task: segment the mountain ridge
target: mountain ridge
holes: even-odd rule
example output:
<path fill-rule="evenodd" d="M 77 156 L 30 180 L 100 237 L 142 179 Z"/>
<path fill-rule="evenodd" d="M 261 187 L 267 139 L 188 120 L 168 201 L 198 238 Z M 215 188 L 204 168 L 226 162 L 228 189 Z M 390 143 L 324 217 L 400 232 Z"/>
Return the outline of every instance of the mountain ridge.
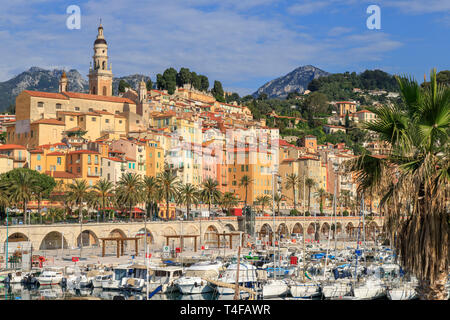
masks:
<path fill-rule="evenodd" d="M 305 66 L 301 66 L 297 68 L 285 75 L 272 80 L 266 83 L 262 86 L 255 92 L 252 95 L 256 97 L 263 93 L 267 94 L 268 98 L 286 98 L 289 93 L 295 91 L 302 93 L 307 89 L 309 83 L 314 79 L 325 76 L 331 75 L 332 74 L 311 65 L 307 65 Z"/>

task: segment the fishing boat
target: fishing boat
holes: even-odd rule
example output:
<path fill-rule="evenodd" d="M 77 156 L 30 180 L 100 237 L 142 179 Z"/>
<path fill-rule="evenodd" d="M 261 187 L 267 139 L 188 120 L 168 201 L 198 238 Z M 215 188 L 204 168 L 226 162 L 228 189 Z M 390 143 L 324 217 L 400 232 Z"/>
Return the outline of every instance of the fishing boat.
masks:
<path fill-rule="evenodd" d="M 201 294 L 206 293 L 213 292 L 214 288 L 209 285 L 207 281 L 202 280 L 206 278 L 216 280 L 219 275 L 219 271 L 222 266 L 222 262 L 199 262 L 185 269 L 185 274 L 174 282 L 177 287 L 182 294 Z"/>

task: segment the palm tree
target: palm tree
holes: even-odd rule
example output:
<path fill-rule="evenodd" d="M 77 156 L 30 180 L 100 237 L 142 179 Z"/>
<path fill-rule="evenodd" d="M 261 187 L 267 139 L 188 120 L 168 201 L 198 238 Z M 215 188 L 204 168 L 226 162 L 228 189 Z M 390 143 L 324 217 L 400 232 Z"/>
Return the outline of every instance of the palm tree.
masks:
<path fill-rule="evenodd" d="M 173 199 L 175 199 L 178 193 L 180 183 L 178 178 L 175 172 L 169 169 L 164 171 L 157 176 L 157 182 L 161 191 L 162 195 L 166 202 L 166 217 L 169 218 L 169 202 Z"/>
<path fill-rule="evenodd" d="M 243 175 L 239 183 L 239 187 L 240 186 L 245 188 L 245 195 L 244 206 L 247 206 L 247 201 L 248 187 L 254 180 L 249 177 L 248 175 Z"/>
<path fill-rule="evenodd" d="M 73 202 L 78 206 L 79 216 L 79 220 L 81 224 L 82 222 L 82 210 L 83 202 L 86 200 L 89 188 L 85 179 L 81 180 L 75 180 L 73 183 L 68 185 L 68 192 L 67 194 L 69 199 L 73 200 Z"/>
<path fill-rule="evenodd" d="M 286 177 L 285 187 L 288 189 L 292 188 L 293 192 L 294 210 L 296 210 L 296 195 L 295 193 L 297 184 L 299 184 L 299 178 L 297 174 L 293 173 L 292 174 L 288 174 Z"/>
<path fill-rule="evenodd" d="M 277 192 L 276 194 L 275 192 L 274 200 L 276 204 L 277 208 L 277 214 L 279 217 L 280 213 L 280 206 L 281 200 L 282 202 L 285 198 L 285 197 Z"/>
<path fill-rule="evenodd" d="M 326 192 L 323 188 L 319 188 L 321 189 L 318 189 L 316 193 L 315 192 L 316 197 L 319 201 L 320 205 L 320 213 L 323 214 L 323 203 L 324 199 L 326 196 Z"/>
<path fill-rule="evenodd" d="M 305 181 L 305 185 L 308 189 L 308 212 L 311 213 L 310 210 L 311 190 L 311 189 L 315 188 L 316 184 L 316 183 L 313 179 L 309 178 L 308 177 Z"/>
<path fill-rule="evenodd" d="M 147 214 L 151 216 L 152 216 L 157 212 L 157 208 L 158 202 L 161 198 L 161 194 L 159 188 L 156 178 L 151 176 L 145 176 L 143 182 L 143 194 L 144 200 L 146 204 L 146 217 L 144 218 L 147 218 Z"/>
<path fill-rule="evenodd" d="M 118 182 L 117 194 L 123 204 L 129 209 L 130 221 L 132 221 L 133 208 L 142 200 L 142 181 L 141 176 L 135 173 L 126 173 L 128 174 L 123 174 Z"/>
<path fill-rule="evenodd" d="M 93 189 L 97 191 L 100 199 L 102 209 L 103 221 L 105 220 L 105 209 L 106 207 L 110 202 L 111 197 L 113 193 L 114 187 L 113 183 L 112 183 L 106 179 L 101 179 L 94 185 Z"/>
<path fill-rule="evenodd" d="M 188 220 L 190 216 L 190 209 L 192 204 L 194 204 L 198 203 L 198 192 L 197 188 L 193 185 L 189 183 L 182 185 L 179 191 L 180 193 L 178 199 L 178 203 L 186 205 L 187 215 Z"/>
<path fill-rule="evenodd" d="M 227 210 L 228 214 L 230 214 L 230 209 L 238 205 L 239 201 L 237 197 L 231 192 L 225 192 L 222 197 L 220 202 L 222 207 L 226 210 Z"/>
<path fill-rule="evenodd" d="M 82 179 L 84 180 L 75 180 L 74 183 L 68 185 L 68 198 L 72 200 L 75 204 L 78 204 L 79 217 L 80 227 L 80 258 L 82 255 L 83 240 L 82 227 L 82 223 L 83 219 L 82 208 L 83 201 L 86 199 L 89 187 L 87 184 L 86 180 Z"/>
<path fill-rule="evenodd" d="M 384 156 L 365 154 L 350 163 L 350 167 L 355 172 L 360 191 L 369 192 L 379 192 L 384 195 L 380 204 L 386 215 L 385 227 L 391 234 L 397 234 L 394 244 L 402 266 L 417 277 L 419 282 L 418 292 L 421 299 L 443 300 L 447 295 L 445 287 L 449 268 L 449 218 L 448 207 L 450 167 L 448 137 L 450 122 L 450 87 L 436 84 L 436 70 L 432 70 L 430 85 L 422 89 L 415 80 L 405 77 L 396 77 L 400 89 L 403 105 L 391 105 L 368 109 L 377 115 L 377 119 L 365 124 L 365 128 L 378 134 L 381 140 L 390 143 L 391 151 Z M 410 209 L 406 209 L 409 203 Z"/>
<path fill-rule="evenodd" d="M 27 207 L 28 201 L 30 201 L 33 195 L 34 188 L 36 181 L 34 177 L 27 171 L 23 170 L 19 170 L 12 173 L 9 182 L 8 192 L 10 195 L 10 200 L 18 205 L 21 203 L 23 207 L 24 223 L 27 224 Z M 28 223 L 31 224 L 31 218 L 29 214 L 28 219 Z"/>
<path fill-rule="evenodd" d="M 262 212 L 264 215 L 264 208 L 266 205 L 270 205 L 271 199 L 271 197 L 267 195 L 261 195 L 257 197 L 256 200 L 257 203 L 262 206 Z"/>
<path fill-rule="evenodd" d="M 98 192 L 94 190 L 90 190 L 92 191 L 89 191 L 86 198 L 87 200 L 87 206 L 89 217 L 90 220 L 92 218 L 91 213 L 92 211 L 88 209 L 95 209 L 97 212 L 97 216 L 99 210 L 98 210 L 102 205 L 102 200 Z"/>
<path fill-rule="evenodd" d="M 202 184 L 202 188 L 200 193 L 201 197 L 204 201 L 208 203 L 208 210 L 211 215 L 211 204 L 213 203 L 217 203 L 220 201 L 221 197 L 221 193 L 218 188 L 218 182 L 215 180 L 211 178 L 207 178 Z"/>

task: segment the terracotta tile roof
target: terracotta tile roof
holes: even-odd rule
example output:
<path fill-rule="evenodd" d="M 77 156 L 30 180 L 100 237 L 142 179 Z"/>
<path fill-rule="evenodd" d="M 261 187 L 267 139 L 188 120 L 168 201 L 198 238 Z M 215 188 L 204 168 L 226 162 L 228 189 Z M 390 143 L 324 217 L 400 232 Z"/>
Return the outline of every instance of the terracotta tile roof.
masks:
<path fill-rule="evenodd" d="M 63 94 L 70 98 L 83 99 L 92 100 L 103 101 L 120 103 L 124 103 L 135 104 L 132 100 L 125 98 L 113 96 L 105 96 L 88 94 L 82 93 L 68 92 L 64 92 Z"/>
<path fill-rule="evenodd" d="M 113 157 L 106 157 L 103 159 L 107 159 L 113 161 L 122 162 L 126 162 L 126 161 L 119 158 Z"/>
<path fill-rule="evenodd" d="M 62 156 L 66 154 L 61 152 L 56 151 L 54 152 L 48 153 L 47 156 Z"/>
<path fill-rule="evenodd" d="M 5 145 L 0 145 L 0 150 L 6 150 L 19 149 L 23 150 L 27 149 L 25 147 L 21 145 L 11 144 L 3 144 Z"/>
<path fill-rule="evenodd" d="M 80 112 L 63 111 L 62 111 L 57 111 L 57 114 L 60 115 L 67 115 L 78 116 L 83 114 Z"/>
<path fill-rule="evenodd" d="M 108 115 L 114 115 L 111 113 L 106 111 L 100 110 L 93 110 L 94 113 Z"/>
<path fill-rule="evenodd" d="M 39 91 L 24 90 L 23 92 L 24 92 L 30 95 L 30 96 L 37 97 L 47 98 L 58 99 L 69 100 L 69 98 L 64 95 L 60 93 L 43 92 Z"/>
<path fill-rule="evenodd" d="M 75 150 L 77 151 L 72 151 L 68 153 L 70 154 L 100 154 L 99 152 L 90 150 Z"/>
<path fill-rule="evenodd" d="M 45 171 L 46 176 L 47 175 L 55 177 L 53 178 L 66 179 L 73 179 L 80 178 L 81 176 L 69 172 L 63 171 Z"/>
<path fill-rule="evenodd" d="M 43 153 L 45 152 L 41 149 L 34 149 L 36 150 L 31 150 L 28 152 L 33 153 Z"/>
<path fill-rule="evenodd" d="M 36 124 L 41 124 L 58 125 L 65 125 L 65 123 L 56 119 L 39 119 L 41 120 L 37 120 L 31 123 L 31 125 Z"/>

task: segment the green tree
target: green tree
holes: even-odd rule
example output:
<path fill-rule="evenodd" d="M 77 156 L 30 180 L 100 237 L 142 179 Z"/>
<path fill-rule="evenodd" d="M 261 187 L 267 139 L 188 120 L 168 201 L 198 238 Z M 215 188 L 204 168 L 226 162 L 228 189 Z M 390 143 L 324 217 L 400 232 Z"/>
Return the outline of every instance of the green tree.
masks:
<path fill-rule="evenodd" d="M 230 215 L 230 209 L 237 206 L 239 202 L 239 199 L 231 192 L 225 192 L 222 196 L 221 200 L 220 201 L 222 208 L 224 208 L 227 212 L 228 215 Z"/>
<path fill-rule="evenodd" d="M 188 68 L 184 68 L 182 67 L 176 76 L 176 82 L 178 87 L 183 87 L 185 84 L 192 83 L 191 74 L 190 70 Z"/>
<path fill-rule="evenodd" d="M 15 204 L 17 207 L 22 206 L 23 210 L 24 223 L 31 223 L 31 218 L 29 214 L 27 220 L 27 206 L 28 202 L 32 199 L 34 188 L 37 182 L 35 176 L 30 169 L 18 168 L 19 169 L 14 169 L 2 175 L 0 180 L 2 185 L 6 186 L 6 190 L 9 195 L 10 202 Z"/>
<path fill-rule="evenodd" d="M 208 210 L 210 214 L 211 212 L 211 204 L 215 203 L 219 203 L 221 198 L 221 193 L 218 188 L 218 184 L 219 185 L 217 181 L 211 178 L 207 178 L 202 184 L 202 188 L 200 192 L 200 193 L 202 200 L 208 203 Z"/>
<path fill-rule="evenodd" d="M 171 170 L 166 170 L 159 174 L 157 178 L 157 182 L 161 191 L 162 197 L 166 202 L 166 215 L 169 219 L 169 203 L 171 200 L 175 200 L 179 192 L 180 184 L 179 180 L 175 172 Z"/>
<path fill-rule="evenodd" d="M 214 83 L 213 90 L 212 88 L 211 92 L 216 100 L 220 102 L 225 102 L 224 93 L 224 91 L 222 85 L 220 81 L 215 80 Z"/>
<path fill-rule="evenodd" d="M 102 209 L 103 221 L 105 220 L 105 212 L 106 208 L 111 202 L 111 198 L 113 195 L 114 187 L 113 183 L 112 183 L 106 179 L 101 179 L 94 185 L 93 189 L 99 194 Z"/>
<path fill-rule="evenodd" d="M 256 198 L 256 203 L 260 205 L 262 208 L 262 212 L 264 215 L 264 210 L 265 206 L 266 206 L 270 205 L 271 199 L 271 197 L 267 195 L 261 195 Z"/>
<path fill-rule="evenodd" d="M 126 88 L 130 88 L 130 84 L 128 84 L 125 80 L 121 79 L 119 82 L 118 89 L 119 93 L 124 93 Z"/>
<path fill-rule="evenodd" d="M 323 204 L 324 200 L 326 197 L 326 191 L 322 188 L 321 188 L 317 190 L 316 194 L 315 194 L 317 199 L 319 200 L 320 206 L 320 213 L 323 214 Z"/>
<path fill-rule="evenodd" d="M 309 178 L 308 177 L 305 181 L 305 185 L 308 189 L 308 212 L 310 212 L 310 205 L 311 193 L 311 189 L 315 188 L 316 184 L 316 183 L 313 179 Z"/>
<path fill-rule="evenodd" d="M 209 82 L 208 77 L 207 77 L 204 75 L 199 75 L 200 87 L 198 88 L 202 91 L 207 92 L 209 88 Z"/>
<path fill-rule="evenodd" d="M 159 187 L 158 182 L 156 178 L 151 176 L 144 176 L 143 183 L 143 194 L 144 200 L 146 204 L 146 208 L 147 216 L 151 216 L 156 218 L 158 203 L 162 196 Z"/>
<path fill-rule="evenodd" d="M 197 204 L 198 202 L 198 192 L 197 188 L 193 185 L 189 183 L 185 184 L 183 184 L 180 189 L 180 193 L 178 199 L 178 203 L 186 205 L 186 210 L 187 217 L 189 220 L 191 205 L 193 204 Z"/>
<path fill-rule="evenodd" d="M 276 204 L 277 210 L 277 215 L 280 216 L 280 207 L 281 201 L 285 200 L 284 199 L 284 196 L 278 193 L 276 193 L 274 197 L 274 200 Z"/>
<path fill-rule="evenodd" d="M 253 183 L 254 180 L 249 177 L 251 176 L 245 175 L 241 177 L 239 184 L 240 187 L 244 187 L 245 189 L 245 195 L 244 202 L 244 206 L 247 206 L 247 202 L 248 188 L 251 183 Z"/>
<path fill-rule="evenodd" d="M 448 204 L 450 163 L 448 139 L 450 114 L 450 87 L 437 83 L 435 68 L 431 73 L 431 82 L 429 87 L 422 88 L 415 80 L 405 77 L 397 77 L 403 103 L 399 105 L 387 105 L 368 109 L 377 115 L 377 120 L 365 124 L 365 128 L 378 134 L 381 140 L 386 141 L 392 146 L 389 154 L 385 157 L 376 157 L 369 155 L 363 155 L 350 163 L 362 188 L 371 188 L 385 195 L 380 204 L 386 215 L 386 227 L 392 235 L 396 234 L 394 243 L 402 266 L 417 277 L 419 284 L 417 290 L 421 299 L 430 300 L 446 300 L 447 293 L 445 288 L 449 267 L 449 217 Z M 403 209 L 409 204 L 410 210 Z M 368 157 L 373 159 L 366 161 Z"/>
<path fill-rule="evenodd" d="M 297 174 L 293 173 L 291 174 L 289 174 L 286 176 L 285 187 L 288 189 L 292 188 L 293 192 L 293 196 L 294 210 L 296 210 L 296 187 L 299 182 L 299 178 Z"/>
<path fill-rule="evenodd" d="M 119 198 L 121 202 L 125 204 L 129 211 L 130 221 L 132 221 L 133 208 L 142 200 L 142 186 L 143 188 L 141 176 L 135 173 L 126 173 L 128 174 L 123 174 L 118 182 L 118 187 L 116 193 Z"/>

